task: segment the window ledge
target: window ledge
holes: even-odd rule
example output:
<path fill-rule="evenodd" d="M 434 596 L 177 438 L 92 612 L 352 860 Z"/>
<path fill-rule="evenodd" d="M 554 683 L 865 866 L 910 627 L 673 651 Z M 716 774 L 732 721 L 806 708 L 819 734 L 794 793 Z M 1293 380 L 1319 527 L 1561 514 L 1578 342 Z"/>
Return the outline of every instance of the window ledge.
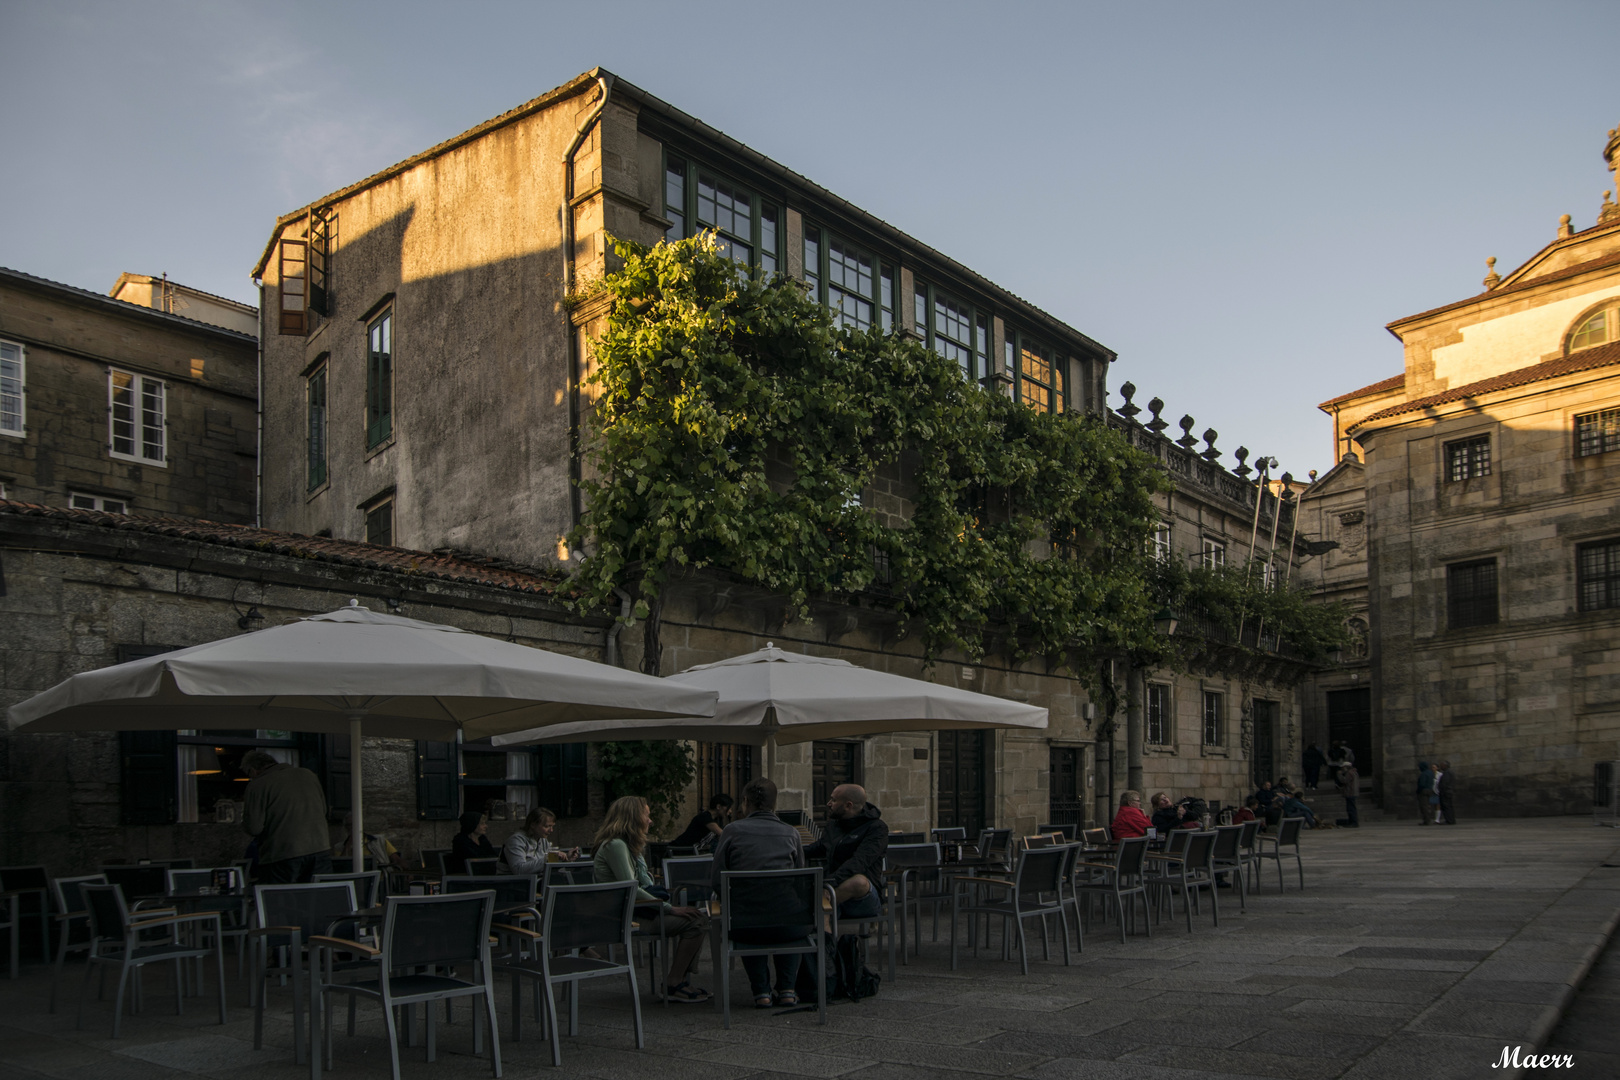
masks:
<path fill-rule="evenodd" d="M 331 481 L 329 477 L 328 479 L 315 488 L 311 489 L 306 492 L 306 503 L 310 502 L 329 491 L 331 487 Z"/>
<path fill-rule="evenodd" d="M 369 460 L 381 454 L 392 447 L 395 443 L 397 435 L 392 433 L 381 442 L 367 449 L 365 453 L 365 460 Z"/>
<path fill-rule="evenodd" d="M 1206 745 L 1201 747 L 1201 756 L 1206 757 L 1216 757 L 1225 758 L 1230 757 L 1230 753 L 1225 747 Z"/>
<path fill-rule="evenodd" d="M 126 462 L 142 466 L 146 466 L 163 469 L 167 469 L 168 465 L 166 460 L 156 461 L 135 456 L 118 453 L 109 449 L 109 457 L 113 460 Z"/>
<path fill-rule="evenodd" d="M 1176 747 L 1165 745 L 1145 744 L 1143 747 L 1143 753 L 1164 756 L 1177 756 L 1178 752 Z"/>

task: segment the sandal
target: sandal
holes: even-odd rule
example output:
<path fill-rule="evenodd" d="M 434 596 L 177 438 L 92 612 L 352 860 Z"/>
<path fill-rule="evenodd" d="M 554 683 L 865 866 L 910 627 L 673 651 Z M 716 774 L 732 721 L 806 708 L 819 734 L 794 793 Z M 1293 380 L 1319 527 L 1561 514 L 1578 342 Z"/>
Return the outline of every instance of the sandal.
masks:
<path fill-rule="evenodd" d="M 692 987 L 689 982 L 684 982 L 676 986 L 666 988 L 666 997 L 669 1001 L 685 1003 L 702 1003 L 710 1000 L 711 996 L 709 992 L 703 989 Z"/>
<path fill-rule="evenodd" d="M 799 999 L 795 991 L 779 991 L 775 996 L 775 1004 L 780 1007 L 791 1007 L 799 1005 Z"/>
<path fill-rule="evenodd" d="M 754 1000 L 754 1005 L 756 1009 L 767 1009 L 773 1006 L 773 996 L 769 993 L 755 995 Z"/>

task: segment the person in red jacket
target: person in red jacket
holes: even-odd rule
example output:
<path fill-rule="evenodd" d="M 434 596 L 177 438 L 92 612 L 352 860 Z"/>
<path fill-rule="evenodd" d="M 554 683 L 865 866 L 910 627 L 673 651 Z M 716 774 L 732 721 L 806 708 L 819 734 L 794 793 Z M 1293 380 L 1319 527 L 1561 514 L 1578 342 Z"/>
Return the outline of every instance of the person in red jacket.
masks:
<path fill-rule="evenodd" d="M 1111 834 L 1115 840 L 1145 836 L 1151 821 L 1141 809 L 1142 795 L 1134 790 L 1127 790 L 1121 795 L 1119 807 L 1111 827 Z"/>

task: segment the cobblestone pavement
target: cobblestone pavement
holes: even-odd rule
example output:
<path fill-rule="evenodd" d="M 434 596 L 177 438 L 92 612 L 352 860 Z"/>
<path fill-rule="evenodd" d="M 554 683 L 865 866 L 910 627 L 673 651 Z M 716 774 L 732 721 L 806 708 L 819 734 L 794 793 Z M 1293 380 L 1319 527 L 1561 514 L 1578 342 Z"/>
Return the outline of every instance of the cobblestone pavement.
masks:
<path fill-rule="evenodd" d="M 1074 965 L 1034 960 L 1027 979 L 993 950 L 950 971 L 944 942 L 930 944 L 875 999 L 831 1007 L 829 1027 L 816 1026 L 813 1014 L 755 1012 L 739 969 L 734 980 L 733 1028 L 725 1030 L 712 1006 L 646 1006 L 647 1049 L 635 1050 L 623 985 L 583 994 L 580 1036 L 563 1038 L 566 1073 L 605 1080 L 842 1077 L 854 1080 L 959 1080 L 987 1076 L 1161 1080 L 1198 1077 L 1379 1078 L 1499 1077 L 1502 1048 L 1544 1043 L 1572 991 L 1599 954 L 1620 910 L 1620 865 L 1620 836 L 1574 818 L 1488 822 L 1429 828 L 1398 822 L 1306 835 L 1306 889 L 1289 867 L 1282 892 L 1273 866 L 1244 914 L 1224 890 L 1218 930 L 1206 912 L 1190 935 L 1180 915 L 1121 945 L 1116 925 L 1092 925 Z M 72 1013 L 83 966 L 69 965 L 64 1010 L 47 1013 L 48 969 L 36 962 L 15 982 L 0 981 L 0 1077 L 168 1078 L 194 1076 L 238 1080 L 308 1075 L 292 1063 L 289 992 L 273 991 L 264 1049 L 255 1052 L 245 987 L 228 968 L 230 1022 L 219 1027 L 206 999 L 189 999 L 184 1017 L 173 1016 L 166 972 L 148 975 L 146 1012 L 125 1022 L 123 1039 L 110 1040 L 109 1004 L 89 1001 L 85 1031 L 74 1031 Z M 1555 1040 L 1584 1076 L 1614 1076 L 1617 962 L 1612 950 Z M 404 1077 L 488 1077 L 488 1059 L 474 1057 L 464 1006 L 455 1024 L 439 1028 L 439 1061 L 428 1065 L 420 1048 L 402 1050 Z M 337 1037 L 337 1077 L 386 1077 L 389 1058 L 375 1011 L 363 1008 L 357 1037 Z M 506 1076 L 549 1072 L 548 1049 L 527 1024 L 524 1042 L 501 1041 Z M 500 985 L 504 1033 L 509 987 Z M 1591 1006 L 1603 1021 L 1580 1021 Z"/>

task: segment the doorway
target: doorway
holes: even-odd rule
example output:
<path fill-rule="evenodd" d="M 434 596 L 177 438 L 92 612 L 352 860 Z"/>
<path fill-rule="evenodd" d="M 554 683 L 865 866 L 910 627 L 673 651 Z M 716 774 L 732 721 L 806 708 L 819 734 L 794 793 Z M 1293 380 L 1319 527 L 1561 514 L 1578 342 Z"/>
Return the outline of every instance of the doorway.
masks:
<path fill-rule="evenodd" d="M 1085 817 L 1084 786 L 1083 768 L 1086 751 L 1077 747 L 1050 747 L 1049 807 L 1046 822 L 1057 825 L 1083 825 Z"/>
<path fill-rule="evenodd" d="M 1255 699 L 1253 703 L 1252 762 L 1252 777 L 1256 788 L 1262 783 L 1277 780 L 1277 770 L 1275 756 L 1275 741 L 1277 724 L 1280 708 L 1276 701 Z"/>
<path fill-rule="evenodd" d="M 987 824 L 985 810 L 987 746 L 985 731 L 941 731 L 937 733 L 938 757 L 938 827 L 959 827 L 965 829 L 968 837 L 975 838 Z"/>
<path fill-rule="evenodd" d="M 1363 778 L 1372 775 L 1373 769 L 1371 726 L 1371 688 L 1365 688 L 1331 691 L 1326 692 L 1329 743 L 1340 739 L 1353 752 L 1355 767 Z"/>
<path fill-rule="evenodd" d="M 824 823 L 826 819 L 826 805 L 831 791 L 842 784 L 858 784 L 861 742 L 817 741 L 812 744 L 812 788 L 813 810 L 815 821 Z"/>

